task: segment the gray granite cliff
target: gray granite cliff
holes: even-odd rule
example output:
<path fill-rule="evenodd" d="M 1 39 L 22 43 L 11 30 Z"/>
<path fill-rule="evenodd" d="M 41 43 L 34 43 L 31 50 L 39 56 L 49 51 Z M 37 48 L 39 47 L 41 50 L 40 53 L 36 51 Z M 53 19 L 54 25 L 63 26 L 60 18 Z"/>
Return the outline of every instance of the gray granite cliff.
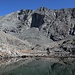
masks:
<path fill-rule="evenodd" d="M 75 51 L 75 8 L 71 8 L 63 9 L 58 10 L 48 9 L 44 7 L 40 7 L 39 9 L 35 10 L 27 10 L 23 9 L 19 11 L 8 14 L 4 16 L 1 16 L 0 19 L 0 54 L 1 52 L 0 56 L 2 57 L 3 48 L 4 46 L 6 50 L 8 46 L 11 48 L 7 50 L 10 51 L 14 51 L 12 50 L 14 47 L 14 50 L 19 51 L 15 53 L 17 54 L 15 55 L 23 55 L 24 53 L 25 52 L 26 54 L 29 49 L 29 54 L 34 54 L 38 55 L 40 51 L 40 54 L 43 55 L 50 55 L 51 52 L 51 55 L 54 55 L 55 52 L 62 52 L 63 54 L 61 56 L 62 56 L 66 55 L 66 52 L 69 53 L 69 56 L 71 52 L 74 56 Z M 60 53 L 58 53 L 57 56 L 60 56 L 60 55 Z M 41 54 L 41 52 L 42 52 L 44 53 Z M 11 52 L 7 53 L 9 54 Z M 4 52 L 6 52 L 5 50 Z M 15 52 L 13 53 L 14 54 Z"/>

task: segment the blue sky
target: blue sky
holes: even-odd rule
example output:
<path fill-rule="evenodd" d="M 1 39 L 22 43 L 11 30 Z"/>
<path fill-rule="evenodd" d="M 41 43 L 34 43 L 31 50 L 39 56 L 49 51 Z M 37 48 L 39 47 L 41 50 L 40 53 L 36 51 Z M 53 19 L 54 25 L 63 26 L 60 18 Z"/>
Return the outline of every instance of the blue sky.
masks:
<path fill-rule="evenodd" d="M 46 7 L 50 9 L 55 9 L 68 8 L 74 8 L 75 6 L 75 0 L 0 0 L 0 16 L 3 15 L 8 14 L 12 12 L 14 12 L 21 9 L 34 9 L 35 10 L 40 7 Z"/>

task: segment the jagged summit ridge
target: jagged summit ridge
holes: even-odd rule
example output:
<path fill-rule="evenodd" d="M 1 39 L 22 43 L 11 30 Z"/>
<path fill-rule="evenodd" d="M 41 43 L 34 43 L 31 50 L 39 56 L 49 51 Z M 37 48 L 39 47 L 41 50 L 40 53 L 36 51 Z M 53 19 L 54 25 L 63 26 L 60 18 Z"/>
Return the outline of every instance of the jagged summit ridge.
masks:
<path fill-rule="evenodd" d="M 37 28 L 45 34 L 43 35 L 45 35 L 52 39 L 53 40 L 60 40 L 60 38 L 63 39 L 65 39 L 63 38 L 69 35 L 74 35 L 75 33 L 74 34 L 75 30 L 75 15 L 74 11 L 75 13 L 75 8 L 64 9 L 58 10 L 50 10 L 44 7 L 42 7 L 38 9 L 34 11 L 35 10 L 23 10 L 23 9 L 18 12 L 12 13 L 10 16 L 10 14 L 0 18 L 0 30 L 2 30 L 9 33 L 9 32 L 16 33 L 24 32 L 22 31 L 33 27 Z"/>

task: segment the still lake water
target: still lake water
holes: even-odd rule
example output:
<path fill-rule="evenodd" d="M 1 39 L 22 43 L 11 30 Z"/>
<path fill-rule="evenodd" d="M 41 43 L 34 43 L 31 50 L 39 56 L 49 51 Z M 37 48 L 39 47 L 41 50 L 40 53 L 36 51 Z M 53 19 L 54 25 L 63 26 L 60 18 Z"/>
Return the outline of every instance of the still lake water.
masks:
<path fill-rule="evenodd" d="M 66 62 L 65 61 L 69 59 L 60 59 L 62 60 L 58 59 L 52 59 L 54 58 L 50 59 L 36 59 L 38 60 L 34 59 L 28 59 L 22 60 L 12 63 L 8 64 L 7 62 L 7 65 L 1 65 L 0 68 L 0 75 L 75 75 L 75 62 L 74 64 L 75 59 L 74 58 L 71 62 L 70 60 Z"/>

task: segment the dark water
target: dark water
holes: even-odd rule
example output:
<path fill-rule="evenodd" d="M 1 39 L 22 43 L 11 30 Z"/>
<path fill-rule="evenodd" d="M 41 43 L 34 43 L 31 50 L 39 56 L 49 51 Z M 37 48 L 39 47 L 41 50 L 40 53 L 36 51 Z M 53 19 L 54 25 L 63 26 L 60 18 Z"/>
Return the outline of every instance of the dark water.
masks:
<path fill-rule="evenodd" d="M 73 59 L 73 61 L 69 63 L 70 62 L 65 62 L 59 61 L 61 62 L 56 61 L 52 61 L 48 59 L 47 60 L 45 59 L 42 59 L 38 60 L 32 60 L 34 61 L 30 60 L 25 60 L 19 61 L 15 63 L 8 65 L 0 66 L 0 75 L 75 75 L 75 64 Z"/>

